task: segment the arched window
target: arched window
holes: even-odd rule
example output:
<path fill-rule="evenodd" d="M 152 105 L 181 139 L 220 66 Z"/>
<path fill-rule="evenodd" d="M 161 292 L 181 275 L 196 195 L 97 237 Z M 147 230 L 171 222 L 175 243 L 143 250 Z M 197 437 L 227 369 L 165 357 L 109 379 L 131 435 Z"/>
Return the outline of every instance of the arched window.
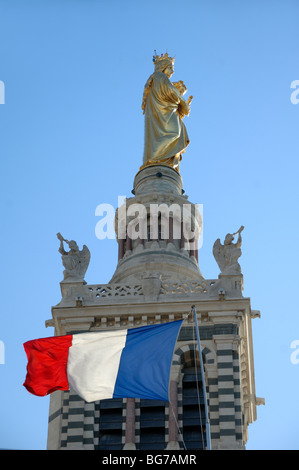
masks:
<path fill-rule="evenodd" d="M 157 400 L 148 400 L 140 399 L 140 435 L 139 450 L 161 450 L 165 449 L 165 410 L 166 402 Z"/>
<path fill-rule="evenodd" d="M 201 379 L 200 368 L 192 367 L 188 367 L 183 370 L 182 391 L 182 404 L 183 414 L 182 412 L 183 430 L 182 428 L 184 443 L 187 449 L 203 449 L 206 447 L 205 426 L 205 412 L 203 392 L 202 381 Z"/>
<path fill-rule="evenodd" d="M 122 419 L 123 409 L 123 399 L 108 399 L 106 400 L 101 400 L 99 403 L 99 439 L 98 450 L 122 450 L 122 425 L 123 417 Z"/>
<path fill-rule="evenodd" d="M 178 405 L 179 414 L 181 415 L 180 426 L 184 446 L 187 450 L 191 449 L 198 450 L 206 448 L 206 423 L 204 397 L 201 374 L 200 362 L 198 352 L 195 345 L 191 345 L 184 353 L 180 354 L 181 373 L 181 399 Z M 205 356 L 203 355 L 204 361 L 205 363 Z"/>

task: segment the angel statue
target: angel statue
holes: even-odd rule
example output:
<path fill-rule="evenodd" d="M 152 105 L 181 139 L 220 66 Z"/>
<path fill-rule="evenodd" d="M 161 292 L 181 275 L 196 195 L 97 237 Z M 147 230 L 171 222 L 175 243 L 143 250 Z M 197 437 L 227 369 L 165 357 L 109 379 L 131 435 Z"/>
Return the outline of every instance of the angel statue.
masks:
<path fill-rule="evenodd" d="M 144 89 L 142 105 L 142 109 L 145 116 L 145 130 L 143 164 L 142 168 L 148 165 L 167 165 L 179 171 L 179 163 L 186 148 L 190 142 L 186 128 L 183 122 L 184 116 L 189 116 L 192 97 L 186 100 L 182 97 L 188 89 L 182 81 L 172 83 L 170 79 L 174 72 L 174 59 L 166 54 L 159 56 L 155 54 L 153 60 L 155 69 L 153 74 L 149 78 L 146 83 Z"/>
<path fill-rule="evenodd" d="M 241 274 L 241 268 L 238 262 L 238 260 L 242 253 L 241 250 L 242 239 L 241 234 L 245 226 L 241 226 L 239 230 L 232 234 L 227 234 L 224 241 L 223 246 L 218 238 L 213 245 L 213 254 L 222 274 L 230 275 L 235 274 Z M 236 243 L 232 243 L 236 234 L 238 234 L 238 239 Z"/>
<path fill-rule="evenodd" d="M 57 232 L 57 237 L 60 241 L 60 246 L 58 251 L 62 254 L 62 262 L 65 269 L 63 272 L 64 276 L 64 281 L 73 282 L 84 281 L 84 277 L 88 267 L 90 260 L 90 252 L 87 246 L 83 244 L 83 249 L 80 251 L 77 243 L 73 240 L 69 241 L 63 238 L 61 234 Z M 70 250 L 67 252 L 65 251 L 63 241 L 69 246 Z"/>

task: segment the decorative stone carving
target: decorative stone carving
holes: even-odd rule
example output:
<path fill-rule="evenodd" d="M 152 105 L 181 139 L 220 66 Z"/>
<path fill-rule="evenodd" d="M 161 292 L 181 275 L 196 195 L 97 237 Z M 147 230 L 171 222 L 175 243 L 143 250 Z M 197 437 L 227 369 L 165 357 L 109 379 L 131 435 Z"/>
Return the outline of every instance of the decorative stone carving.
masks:
<path fill-rule="evenodd" d="M 242 253 L 241 248 L 242 241 L 241 234 L 245 226 L 241 226 L 237 232 L 233 234 L 227 234 L 224 241 L 223 246 L 218 238 L 213 245 L 213 254 L 222 274 L 225 275 L 232 275 L 241 274 L 241 268 L 238 262 L 238 260 Z M 239 233 L 237 242 L 233 244 L 234 236 Z"/>
<path fill-rule="evenodd" d="M 255 397 L 255 402 L 257 406 L 264 405 L 265 405 L 265 398 L 257 397 Z"/>
<path fill-rule="evenodd" d="M 161 274 L 157 273 L 153 273 L 149 274 L 145 274 L 141 282 L 142 284 L 142 289 L 143 293 L 146 298 L 151 297 L 155 298 L 157 299 L 160 293 L 161 289 L 162 282 L 161 278 Z"/>
<path fill-rule="evenodd" d="M 61 234 L 58 232 L 57 237 L 60 241 L 59 251 L 62 256 L 62 262 L 65 269 L 63 272 L 64 276 L 63 282 L 83 282 L 85 274 L 87 270 L 90 260 L 90 252 L 87 246 L 83 244 L 83 249 L 80 251 L 77 243 L 73 240 L 69 241 L 63 238 Z M 69 247 L 71 251 L 65 251 L 64 246 L 64 241 Z"/>

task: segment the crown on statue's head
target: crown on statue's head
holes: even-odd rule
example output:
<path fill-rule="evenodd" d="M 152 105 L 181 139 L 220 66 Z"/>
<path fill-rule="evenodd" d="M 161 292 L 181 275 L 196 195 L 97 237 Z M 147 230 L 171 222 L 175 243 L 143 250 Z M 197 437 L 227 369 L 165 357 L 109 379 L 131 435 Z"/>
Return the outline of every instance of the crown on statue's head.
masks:
<path fill-rule="evenodd" d="M 155 68 L 159 67 L 163 65 L 167 66 L 168 65 L 173 65 L 175 60 L 175 58 L 170 57 L 167 52 L 165 54 L 161 54 L 160 56 L 156 54 L 156 50 L 155 53 L 153 57 L 153 62 L 155 66 Z"/>

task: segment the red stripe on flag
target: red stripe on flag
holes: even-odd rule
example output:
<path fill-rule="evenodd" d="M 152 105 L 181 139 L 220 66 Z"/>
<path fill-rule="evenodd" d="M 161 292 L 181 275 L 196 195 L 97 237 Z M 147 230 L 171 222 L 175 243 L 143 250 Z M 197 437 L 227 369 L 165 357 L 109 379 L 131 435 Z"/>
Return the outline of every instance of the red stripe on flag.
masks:
<path fill-rule="evenodd" d="M 24 348 L 28 359 L 26 380 L 23 385 L 30 393 L 39 396 L 44 396 L 58 390 L 69 390 L 69 385 L 67 377 L 67 367 L 69 348 L 72 344 L 72 335 L 59 336 L 32 340 L 24 343 Z"/>

